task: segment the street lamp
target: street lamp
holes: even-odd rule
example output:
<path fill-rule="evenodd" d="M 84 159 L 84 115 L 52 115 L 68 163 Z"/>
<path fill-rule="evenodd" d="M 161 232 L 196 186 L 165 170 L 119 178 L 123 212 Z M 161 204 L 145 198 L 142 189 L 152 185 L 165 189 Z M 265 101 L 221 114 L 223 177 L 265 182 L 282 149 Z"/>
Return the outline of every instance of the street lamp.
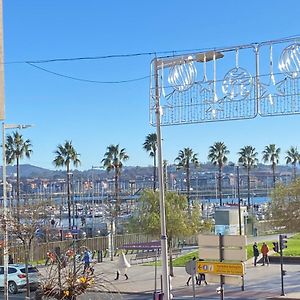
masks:
<path fill-rule="evenodd" d="M 3 164 L 2 168 L 3 188 L 3 203 L 4 225 L 4 234 L 3 253 L 4 275 L 4 300 L 8 300 L 8 232 L 7 228 L 8 210 L 7 196 L 6 179 L 6 157 L 5 130 L 8 129 L 25 129 L 33 126 L 31 125 L 25 125 L 9 124 L 5 124 L 3 121 L 2 126 L 2 154 Z"/>
<path fill-rule="evenodd" d="M 160 104 L 159 70 L 164 68 L 180 66 L 185 63 L 200 62 L 206 62 L 210 60 L 215 60 L 223 57 L 223 54 L 215 51 L 203 53 L 197 53 L 192 56 L 190 55 L 185 55 L 177 57 L 167 58 L 156 58 L 153 60 L 154 72 L 154 86 L 155 86 L 153 98 L 155 102 L 155 117 L 157 141 L 158 170 L 159 190 L 161 234 L 161 245 L 162 267 L 162 282 L 163 298 L 166 300 L 170 300 L 170 288 L 168 267 L 167 244 L 166 222 L 165 205 L 164 187 L 163 164 L 162 146 L 161 125 L 162 108 Z M 192 73 L 188 81 L 192 80 L 194 78 L 195 72 L 191 69 Z M 171 79 L 176 81 L 176 76 L 173 76 Z M 184 84 L 179 86 L 183 87 Z"/>

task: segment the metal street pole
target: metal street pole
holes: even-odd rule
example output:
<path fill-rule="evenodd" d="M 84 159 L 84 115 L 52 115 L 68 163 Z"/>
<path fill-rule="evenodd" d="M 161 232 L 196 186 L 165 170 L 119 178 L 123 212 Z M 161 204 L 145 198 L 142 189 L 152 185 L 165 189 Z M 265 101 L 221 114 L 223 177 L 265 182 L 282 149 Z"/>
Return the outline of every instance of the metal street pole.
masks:
<path fill-rule="evenodd" d="M 239 171 L 239 167 L 237 164 L 237 188 L 238 204 L 238 211 L 239 217 L 238 215 L 239 227 L 239 235 L 242 235 L 241 217 L 241 207 L 240 190 L 240 180 Z"/>
<path fill-rule="evenodd" d="M 281 279 L 281 296 L 285 296 L 284 287 L 284 280 L 283 275 L 284 277 L 283 262 L 283 249 L 282 245 L 283 245 L 282 240 L 282 238 L 283 240 L 282 235 L 279 235 L 279 241 L 278 245 L 279 243 L 280 255 L 280 263 Z"/>
<path fill-rule="evenodd" d="M 242 235 L 242 230 L 241 221 L 242 223 L 241 216 L 241 207 L 240 190 L 240 178 L 239 169 L 239 165 L 237 165 L 237 187 L 238 205 L 238 212 L 239 230 L 239 235 Z M 244 274 L 242 277 L 242 284 L 241 289 L 243 292 L 245 288 L 244 281 Z"/>
<path fill-rule="evenodd" d="M 6 180 L 6 155 L 5 134 L 5 125 L 6 124 L 2 123 L 2 154 L 3 164 L 2 168 L 3 186 L 3 202 L 4 224 L 4 241 L 3 252 L 4 274 L 4 300 L 8 300 L 8 237 L 7 222 L 8 214 L 7 201 Z"/>
<path fill-rule="evenodd" d="M 161 124 L 161 111 L 159 91 L 158 76 L 158 64 L 157 59 L 154 60 L 155 88 L 155 99 L 156 105 L 155 109 L 156 117 L 156 126 L 157 142 L 158 168 L 159 190 L 160 210 L 161 232 L 161 244 L 162 266 L 162 280 L 163 300 L 170 300 L 169 279 L 168 267 L 167 246 L 166 221 L 165 210 L 164 186 L 163 169 L 162 146 L 161 127 L 160 122 Z"/>

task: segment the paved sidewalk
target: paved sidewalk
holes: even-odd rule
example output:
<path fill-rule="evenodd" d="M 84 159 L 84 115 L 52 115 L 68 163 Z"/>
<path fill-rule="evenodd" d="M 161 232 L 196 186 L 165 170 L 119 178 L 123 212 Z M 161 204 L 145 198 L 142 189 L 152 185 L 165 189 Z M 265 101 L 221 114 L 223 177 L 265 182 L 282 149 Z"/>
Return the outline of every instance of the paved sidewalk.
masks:
<path fill-rule="evenodd" d="M 260 266 L 254 267 L 250 259 L 246 264 L 245 287 L 245 291 L 241 291 L 241 287 L 225 286 L 225 299 L 300 299 L 300 265 L 287 265 L 284 267 L 288 274 L 284 277 L 286 297 L 280 297 L 281 292 L 280 269 L 280 265 Z M 107 259 L 100 263 L 95 264 L 95 274 L 102 273 L 108 284 L 108 289 L 117 293 L 132 294 L 149 294 L 149 299 L 152 299 L 152 295 L 155 289 L 155 266 L 150 266 L 134 265 L 128 269 L 128 280 L 121 276 L 119 280 L 114 280 L 117 268 L 118 257 L 112 262 Z M 173 277 L 171 282 L 174 299 L 193 299 L 193 290 L 192 286 L 186 286 L 186 281 L 189 276 L 185 271 L 184 267 L 174 268 L 175 277 Z M 196 299 L 220 299 L 216 292 L 217 284 L 210 284 L 207 286 L 196 286 Z M 158 291 L 160 287 L 160 281 L 161 267 L 157 267 L 157 274 L 156 287 Z"/>

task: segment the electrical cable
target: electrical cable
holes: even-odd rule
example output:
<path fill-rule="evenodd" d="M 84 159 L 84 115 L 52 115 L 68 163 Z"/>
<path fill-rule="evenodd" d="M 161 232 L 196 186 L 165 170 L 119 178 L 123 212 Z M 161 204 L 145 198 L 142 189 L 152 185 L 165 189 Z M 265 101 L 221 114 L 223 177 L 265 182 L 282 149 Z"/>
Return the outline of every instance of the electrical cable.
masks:
<path fill-rule="evenodd" d="M 118 84 L 134 82 L 146 79 L 151 77 L 151 75 L 141 77 L 132 79 L 125 80 L 111 81 L 105 81 L 93 80 L 75 77 L 52 71 L 43 67 L 37 66 L 36 64 L 48 63 L 59 62 L 65 62 L 85 60 L 97 60 L 101 59 L 122 58 L 135 57 L 140 56 L 151 55 L 155 55 L 156 58 L 158 54 L 163 54 L 172 53 L 172 55 L 163 57 L 166 58 L 173 57 L 181 53 L 185 53 L 195 51 L 199 51 L 203 52 L 209 50 L 211 51 L 213 49 L 203 48 L 202 49 L 162 51 L 158 52 L 144 52 L 128 54 L 107 55 L 103 56 L 80 57 L 74 58 L 60 58 L 39 60 L 29 61 L 15 61 L 4 63 L 7 64 L 19 64 L 24 63 L 42 71 L 61 77 L 83 82 L 103 84 Z M 266 41 L 259 43 L 255 43 L 240 45 L 235 47 L 231 46 L 231 47 L 214 48 L 213 51 L 220 51 L 224 52 L 228 51 L 232 51 L 233 48 L 238 48 L 240 49 L 245 48 L 262 45 L 285 42 L 292 39 L 300 39 L 299 35 L 295 35 L 271 41 Z"/>
<path fill-rule="evenodd" d="M 79 81 L 92 83 L 107 84 L 117 84 L 134 82 L 146 79 L 150 77 L 150 75 L 138 78 L 126 80 L 114 81 L 104 81 L 92 80 L 66 75 L 52 71 L 36 65 L 32 63 L 27 62 L 27 64 L 33 67 L 43 71 L 57 76 L 74 80 Z"/>

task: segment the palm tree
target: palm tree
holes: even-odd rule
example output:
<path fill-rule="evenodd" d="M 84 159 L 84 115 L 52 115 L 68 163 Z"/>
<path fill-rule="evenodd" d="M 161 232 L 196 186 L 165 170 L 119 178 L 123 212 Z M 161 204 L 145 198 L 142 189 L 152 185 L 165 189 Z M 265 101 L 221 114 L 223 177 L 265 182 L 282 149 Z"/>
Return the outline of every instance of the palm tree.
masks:
<path fill-rule="evenodd" d="M 248 207 L 250 207 L 250 171 L 252 168 L 257 166 L 258 161 L 257 157 L 258 153 L 257 153 L 255 148 L 251 146 L 243 146 L 238 153 L 239 157 L 238 161 L 242 166 L 246 168 L 247 172 L 247 180 L 248 200 Z"/>
<path fill-rule="evenodd" d="M 293 167 L 293 173 L 294 181 L 296 178 L 296 164 L 299 163 L 300 163 L 300 155 L 297 149 L 297 147 L 291 146 L 289 150 L 285 153 L 288 155 L 285 157 L 286 161 L 286 164 L 291 164 Z"/>
<path fill-rule="evenodd" d="M 227 163 L 228 159 L 226 155 L 228 155 L 230 152 L 227 148 L 224 142 L 215 142 L 214 145 L 210 146 L 209 151 L 208 158 L 213 164 L 218 166 L 219 172 L 218 180 L 219 192 L 220 206 L 222 206 L 222 172 L 223 166 Z"/>
<path fill-rule="evenodd" d="M 6 137 L 6 160 L 8 164 L 13 164 L 16 160 L 17 172 L 17 214 L 19 213 L 20 195 L 20 159 L 24 158 L 24 156 L 28 158 L 30 158 L 32 151 L 31 147 L 32 147 L 31 143 L 29 139 L 25 140 L 24 140 L 22 135 L 15 131 L 10 135 Z"/>
<path fill-rule="evenodd" d="M 117 145 L 111 145 L 107 147 L 107 151 L 104 155 L 104 159 L 100 162 L 103 163 L 103 167 L 109 172 L 109 171 L 114 170 L 115 191 L 116 207 L 116 216 L 118 216 L 120 209 L 119 188 L 119 181 L 121 173 L 121 170 L 123 166 L 123 162 L 129 159 L 129 157 L 127 153 L 125 148 L 120 149 L 119 144 Z"/>
<path fill-rule="evenodd" d="M 70 172 L 71 162 L 75 168 L 76 167 L 80 165 L 79 155 L 76 151 L 72 144 L 72 141 L 65 141 L 64 145 L 61 145 L 61 144 L 57 146 L 57 150 L 54 152 L 56 156 L 54 160 L 53 159 L 53 164 L 57 167 L 66 167 L 67 175 L 67 195 L 68 199 L 67 203 L 68 207 L 68 215 L 69 229 L 71 229 L 71 194 L 70 181 L 70 177 L 71 173 Z"/>
<path fill-rule="evenodd" d="M 272 144 L 265 146 L 265 150 L 261 153 L 263 154 L 263 158 L 262 158 L 264 163 L 270 162 L 271 164 L 272 171 L 273 175 L 273 187 L 275 188 L 276 179 L 275 172 L 276 165 L 279 163 L 279 155 L 281 150 L 280 148 L 276 148 L 276 146 L 275 144 Z"/>
<path fill-rule="evenodd" d="M 177 169 L 184 169 L 186 172 L 186 177 L 187 195 L 188 209 L 190 209 L 190 169 L 192 164 L 196 167 L 200 166 L 199 165 L 199 161 L 195 152 L 194 154 L 192 148 L 183 148 L 185 149 L 179 151 L 178 157 L 175 158 L 175 162 L 177 165 Z"/>
<path fill-rule="evenodd" d="M 143 145 L 144 151 L 145 149 L 148 153 L 149 152 L 150 157 L 153 157 L 153 191 L 157 190 L 156 189 L 156 161 L 157 143 L 157 137 L 156 133 L 151 133 L 146 136 L 146 139 Z"/>

